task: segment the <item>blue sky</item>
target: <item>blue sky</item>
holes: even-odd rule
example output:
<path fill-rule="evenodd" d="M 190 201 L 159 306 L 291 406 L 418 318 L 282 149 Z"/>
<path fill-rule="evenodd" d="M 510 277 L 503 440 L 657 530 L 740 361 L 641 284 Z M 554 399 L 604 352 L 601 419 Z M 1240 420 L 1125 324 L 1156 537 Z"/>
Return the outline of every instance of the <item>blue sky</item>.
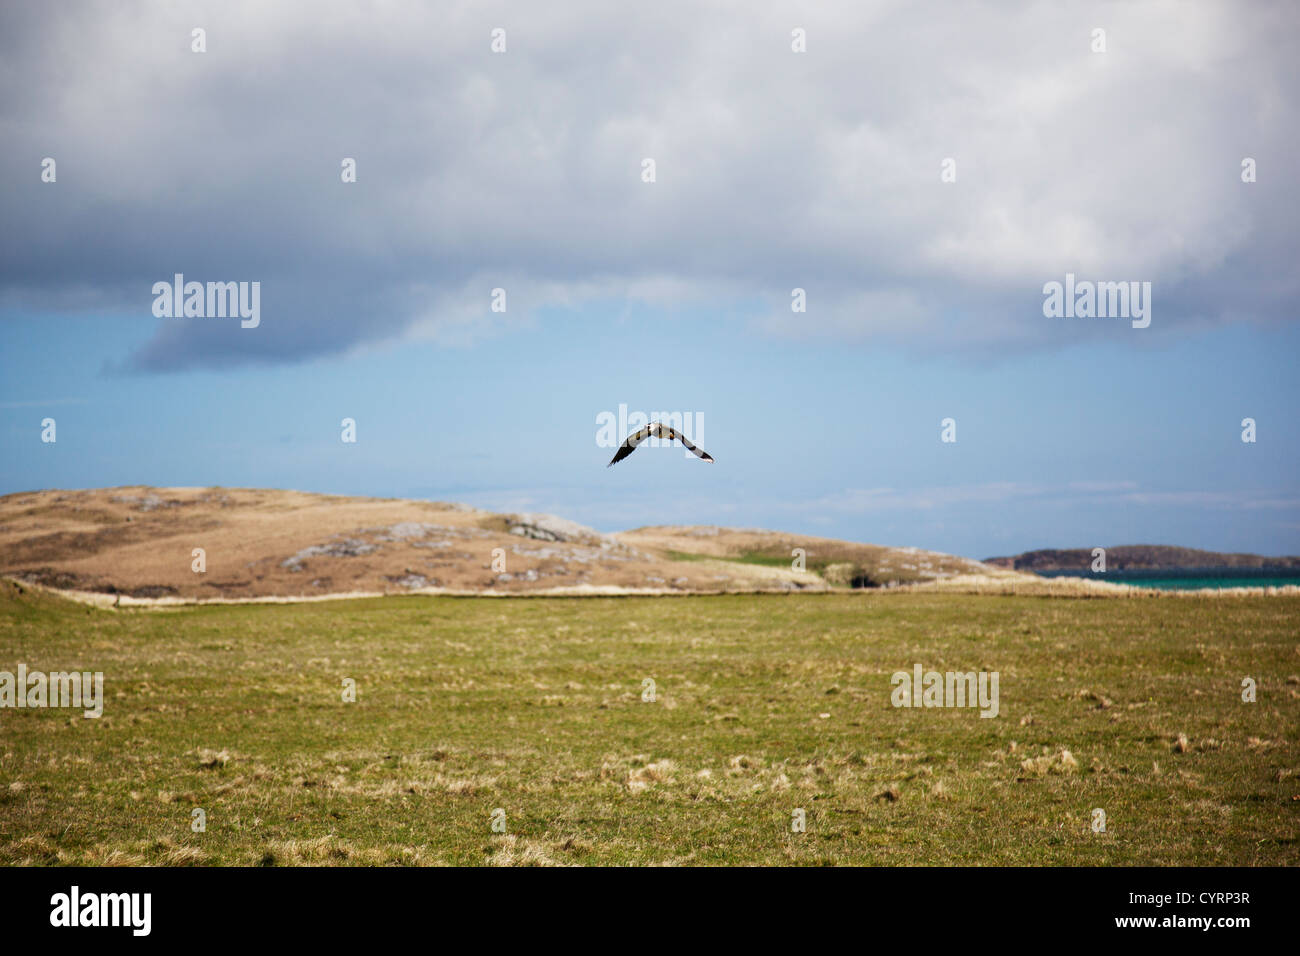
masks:
<path fill-rule="evenodd" d="M 144 375 L 111 371 L 161 320 L 118 316 L 10 317 L 3 326 L 0 489 L 133 484 L 281 487 L 336 493 L 459 500 L 494 509 L 556 512 L 606 530 L 662 523 L 720 523 L 926 547 L 980 557 L 1032 548 L 1150 543 L 1293 554 L 1300 536 L 1294 359 L 1300 336 L 1295 326 L 1219 328 L 1137 346 L 1129 333 L 1052 352 L 978 361 L 841 343 L 793 342 L 745 332 L 743 320 L 677 314 L 669 318 L 605 302 L 566 314 L 552 313 L 468 345 L 390 343 L 357 354 L 282 365 Z M 612 470 L 604 466 L 613 452 L 596 445 L 596 416 L 623 403 L 633 410 L 703 413 L 701 443 L 718 461 L 710 467 L 669 449 L 644 449 Z M 1258 442 L 1242 443 L 1240 419 L 1257 420 Z M 39 441 L 44 417 L 57 420 L 57 443 Z M 340 421 L 355 418 L 359 441 L 342 443 Z M 940 442 L 940 421 L 956 420 L 957 442 Z"/>
<path fill-rule="evenodd" d="M 954 5 L 931 17 L 900 1 L 748 4 L 665 1 L 646 8 L 573 0 L 559 7 L 492 1 L 447 6 L 397 2 L 380 8 L 223 2 L 8 6 L 0 12 L 0 61 L 9 74 L 0 111 L 0 493 L 50 487 L 224 485 L 458 500 L 497 510 L 551 511 L 605 530 L 682 522 L 764 527 L 987 557 L 1035 548 L 1157 543 L 1273 554 L 1300 553 L 1297 180 L 1300 128 L 1292 39 L 1300 28 L 1300 7 L 1139 3 Z M 619 409 L 700 414 L 712 465 L 650 448 L 609 470 L 595 420 Z M 152 285 L 179 272 L 191 280 L 260 282 L 261 323 L 154 317 Z M 1151 282 L 1152 323 L 1043 316 L 1043 286 L 1070 273 L 1091 281 Z M 340 442 L 342 418 L 357 420 L 358 442 Z M 957 442 L 940 442 L 940 420 L 956 420 Z M 40 442 L 45 417 L 57 420 L 57 443 Z M 1257 442 L 1240 441 L 1245 417 L 1257 420 Z M 806 290 L 807 311 L 790 311 L 793 289 Z M 505 313 L 490 310 L 494 288 L 508 293 Z M 357 182 L 342 181 L 344 160 L 356 160 Z M 491 50 L 493 30 L 506 30 L 507 50 Z"/>

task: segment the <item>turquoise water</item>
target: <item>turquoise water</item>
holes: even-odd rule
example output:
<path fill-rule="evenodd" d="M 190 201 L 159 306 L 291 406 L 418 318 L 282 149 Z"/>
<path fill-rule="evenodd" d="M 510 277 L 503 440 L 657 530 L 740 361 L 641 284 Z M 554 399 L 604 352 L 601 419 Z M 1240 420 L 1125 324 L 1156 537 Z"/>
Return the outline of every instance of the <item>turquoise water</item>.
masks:
<path fill-rule="evenodd" d="M 1150 588 L 1175 590 L 1184 589 L 1300 586 L 1300 569 L 1225 568 L 1221 569 L 1191 569 L 1135 570 L 1119 570 L 1100 573 L 1085 571 L 1059 571 L 1037 572 L 1042 577 L 1079 577 Z"/>

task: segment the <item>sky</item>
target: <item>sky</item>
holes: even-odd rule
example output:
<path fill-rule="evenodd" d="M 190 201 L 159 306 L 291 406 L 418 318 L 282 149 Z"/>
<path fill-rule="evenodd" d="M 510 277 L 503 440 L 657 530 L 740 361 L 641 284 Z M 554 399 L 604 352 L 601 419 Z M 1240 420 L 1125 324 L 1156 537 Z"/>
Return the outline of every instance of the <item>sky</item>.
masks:
<path fill-rule="evenodd" d="M 904 3 L 669 3 L 637 8 L 595 2 L 402 4 L 108 3 L 6 7 L 0 22 L 0 492 L 127 485 L 267 487 L 460 501 L 495 510 L 552 512 L 609 531 L 657 523 L 762 527 L 985 557 L 1037 548 L 1161 544 L 1269 554 L 1300 554 L 1296 182 L 1299 7 L 1282 3 L 959 4 L 925 11 Z M 674 448 L 645 448 L 613 469 L 597 423 L 620 411 L 690 415 L 692 437 L 717 460 L 707 465 Z M 258 282 L 257 325 L 231 317 L 159 316 L 155 282 Z M 1068 277 L 1149 288 L 1149 318 L 1045 315 L 1045 287 Z"/>

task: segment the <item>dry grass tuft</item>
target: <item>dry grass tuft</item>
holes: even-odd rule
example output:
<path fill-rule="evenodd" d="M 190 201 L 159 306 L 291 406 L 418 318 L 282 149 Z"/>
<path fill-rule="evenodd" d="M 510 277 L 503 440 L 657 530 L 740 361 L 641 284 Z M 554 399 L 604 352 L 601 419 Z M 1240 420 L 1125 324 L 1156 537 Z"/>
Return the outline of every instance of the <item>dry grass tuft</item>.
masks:
<path fill-rule="evenodd" d="M 576 842 L 572 840 L 558 844 L 549 844 L 540 840 L 523 838 L 513 834 L 506 834 L 495 838 L 488 860 L 489 865 L 507 867 L 532 866 L 568 866 L 573 864 L 556 858 L 553 853 L 575 848 Z"/>
<path fill-rule="evenodd" d="M 200 766 L 208 769 L 223 768 L 231 761 L 231 755 L 228 750 L 213 751 L 208 749 L 200 749 L 197 754 Z"/>
<path fill-rule="evenodd" d="M 1059 774 L 1063 775 L 1075 773 L 1078 768 L 1078 762 L 1071 752 L 1063 748 L 1053 754 L 1045 746 L 1040 756 L 1023 760 L 1020 766 L 1022 771 L 1027 775 L 1033 777 L 1040 777 L 1046 774 Z"/>
<path fill-rule="evenodd" d="M 672 783 L 674 766 L 671 760 L 667 758 L 630 771 L 626 781 L 626 787 L 631 792 L 639 792 L 654 784 Z"/>

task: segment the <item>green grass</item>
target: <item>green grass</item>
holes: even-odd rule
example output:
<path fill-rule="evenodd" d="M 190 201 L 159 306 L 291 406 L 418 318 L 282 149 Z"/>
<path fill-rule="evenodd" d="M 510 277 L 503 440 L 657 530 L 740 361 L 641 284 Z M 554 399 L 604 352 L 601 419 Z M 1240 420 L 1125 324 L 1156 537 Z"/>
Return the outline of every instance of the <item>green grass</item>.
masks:
<path fill-rule="evenodd" d="M 0 863 L 143 863 L 1008 864 L 1297 864 L 1299 826 L 1297 600 L 1292 598 L 1058 599 L 856 592 L 825 595 L 554 599 L 397 598 L 299 605 L 207 607 L 160 611 L 100 611 L 6 586 L 0 594 L 0 670 L 103 670 L 107 701 L 99 721 L 69 710 L 0 710 Z M 928 669 L 1000 671 L 1001 715 L 982 720 L 974 710 L 893 708 L 889 677 L 918 661 Z M 1259 681 L 1259 702 L 1242 703 L 1239 682 L 1247 674 Z M 1092 808 L 1106 810 L 1107 833 L 1088 829 Z M 491 833 L 490 813 L 504 808 L 508 834 Z M 345 676 L 357 680 L 357 703 L 340 700 Z M 790 832 L 793 809 L 806 810 L 807 833 Z M 207 812 L 206 833 L 189 828 L 195 807 Z M 640 699 L 645 677 L 657 682 L 657 702 Z"/>
<path fill-rule="evenodd" d="M 764 550 L 748 550 L 735 555 L 719 556 L 670 550 L 665 553 L 668 558 L 675 561 L 722 561 L 788 569 L 792 568 L 792 559 L 787 549 L 781 548 Z M 834 556 L 809 557 L 805 559 L 805 570 L 823 577 L 827 566 L 839 563 Z M 869 569 L 861 564 L 851 564 L 852 575 L 869 573 Z M 896 574 L 888 575 L 895 580 L 918 580 L 919 576 L 912 574 Z"/>
<path fill-rule="evenodd" d="M 733 558 L 719 557 L 689 552 L 670 550 L 666 552 L 667 557 L 675 561 L 710 561 L 737 560 Z"/>
<path fill-rule="evenodd" d="M 740 556 L 735 559 L 742 563 L 756 564 L 764 566 L 790 568 L 793 564 L 788 550 L 783 553 L 772 553 L 751 550 L 742 552 Z M 828 564 L 832 563 L 832 559 L 822 558 L 808 558 L 805 562 L 806 569 L 820 574 Z"/>
<path fill-rule="evenodd" d="M 772 567 L 792 568 L 792 561 L 790 555 L 770 554 L 759 551 L 745 551 L 737 555 L 719 556 L 681 551 L 669 550 L 665 553 L 669 559 L 676 561 L 725 561 L 734 563 L 751 564 Z M 806 565 L 808 570 L 819 572 L 830 562 L 827 558 L 818 560 L 809 560 Z"/>

